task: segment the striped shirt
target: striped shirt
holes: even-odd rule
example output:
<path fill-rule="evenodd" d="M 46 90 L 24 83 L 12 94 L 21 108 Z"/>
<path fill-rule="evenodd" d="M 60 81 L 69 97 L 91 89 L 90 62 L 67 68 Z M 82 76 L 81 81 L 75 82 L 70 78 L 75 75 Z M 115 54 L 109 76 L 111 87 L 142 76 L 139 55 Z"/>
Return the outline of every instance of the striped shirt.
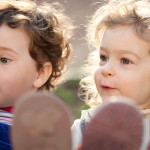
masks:
<path fill-rule="evenodd" d="M 0 108 L 0 122 L 3 123 L 10 125 L 12 125 L 13 114 L 2 110 Z"/>

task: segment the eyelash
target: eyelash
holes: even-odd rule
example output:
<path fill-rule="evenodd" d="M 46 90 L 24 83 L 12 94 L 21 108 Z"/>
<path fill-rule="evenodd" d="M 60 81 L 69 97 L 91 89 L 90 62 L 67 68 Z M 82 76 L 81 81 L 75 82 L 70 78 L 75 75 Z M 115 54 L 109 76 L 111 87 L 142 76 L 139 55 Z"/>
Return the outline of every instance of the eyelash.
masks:
<path fill-rule="evenodd" d="M 6 64 L 10 61 L 10 59 L 5 57 L 1 57 L 0 59 L 1 63 Z"/>

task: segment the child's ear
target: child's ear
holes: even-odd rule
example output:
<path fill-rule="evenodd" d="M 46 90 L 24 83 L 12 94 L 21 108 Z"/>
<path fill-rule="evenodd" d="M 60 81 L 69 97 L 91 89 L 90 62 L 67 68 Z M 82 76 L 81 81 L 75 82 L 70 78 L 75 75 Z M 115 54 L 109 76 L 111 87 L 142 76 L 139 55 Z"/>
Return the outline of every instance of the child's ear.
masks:
<path fill-rule="evenodd" d="M 45 62 L 38 72 L 37 78 L 35 80 L 33 84 L 34 87 L 37 88 L 41 87 L 45 82 L 46 84 L 46 82 L 50 76 L 52 72 L 52 66 L 50 62 Z"/>

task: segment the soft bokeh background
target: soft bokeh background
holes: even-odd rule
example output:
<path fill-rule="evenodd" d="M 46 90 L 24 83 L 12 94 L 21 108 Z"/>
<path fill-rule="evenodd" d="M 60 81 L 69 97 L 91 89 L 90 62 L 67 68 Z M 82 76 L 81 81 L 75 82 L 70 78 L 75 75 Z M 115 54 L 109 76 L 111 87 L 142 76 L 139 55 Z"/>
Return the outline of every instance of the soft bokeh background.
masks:
<path fill-rule="evenodd" d="M 86 28 L 89 18 L 93 13 L 94 9 L 94 5 L 96 2 L 96 0 L 57 0 L 59 2 L 64 6 L 66 14 L 73 20 L 74 24 L 76 27 L 74 36 L 72 40 L 71 41 L 74 51 L 75 57 L 74 62 L 71 66 L 69 70 L 69 72 L 72 72 L 69 75 L 69 77 L 74 78 L 80 78 L 81 76 L 80 77 L 81 70 L 79 69 L 83 64 L 85 60 L 87 57 L 89 51 L 85 37 L 86 33 Z M 54 2 L 57 1 L 55 0 L 50 0 Z"/>

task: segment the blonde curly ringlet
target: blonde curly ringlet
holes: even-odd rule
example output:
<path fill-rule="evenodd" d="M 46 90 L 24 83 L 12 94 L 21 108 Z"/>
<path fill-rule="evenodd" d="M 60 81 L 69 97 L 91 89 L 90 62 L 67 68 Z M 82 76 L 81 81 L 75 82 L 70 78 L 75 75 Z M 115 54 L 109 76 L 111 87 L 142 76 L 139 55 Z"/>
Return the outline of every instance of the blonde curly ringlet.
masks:
<path fill-rule="evenodd" d="M 54 3 L 50 4 L 50 2 L 35 3 L 35 2 L 28 0 L 1 0 L 0 3 L 0 25 L 5 24 L 12 28 L 15 28 L 20 27 L 24 29 L 30 37 L 31 39 L 29 50 L 29 52 L 32 58 L 36 61 L 37 65 L 37 69 L 39 70 L 45 62 L 50 61 L 52 65 L 52 73 L 51 75 L 45 84 L 41 87 L 38 89 L 40 90 L 44 89 L 49 90 L 57 85 L 60 77 L 65 70 L 67 59 L 71 51 L 71 47 L 68 41 L 68 40 L 71 36 L 72 30 L 73 28 L 71 20 L 65 15 L 64 16 L 64 11 L 62 7 L 59 3 Z"/>
<path fill-rule="evenodd" d="M 94 81 L 94 74 L 99 64 L 99 56 L 100 46 L 103 35 L 108 28 L 113 28 L 117 26 L 124 25 L 129 25 L 133 26 L 135 30 L 135 34 L 140 38 L 146 41 L 150 42 L 150 1 L 148 0 L 106 0 L 102 2 L 97 4 L 99 6 L 89 22 L 87 29 L 87 40 L 89 44 L 89 48 L 91 49 L 88 59 L 83 67 L 83 70 L 86 77 L 81 80 L 80 85 L 79 95 L 84 98 L 84 99 L 88 105 L 92 106 L 96 106 L 102 103 L 101 98 L 96 89 L 96 87 Z"/>

